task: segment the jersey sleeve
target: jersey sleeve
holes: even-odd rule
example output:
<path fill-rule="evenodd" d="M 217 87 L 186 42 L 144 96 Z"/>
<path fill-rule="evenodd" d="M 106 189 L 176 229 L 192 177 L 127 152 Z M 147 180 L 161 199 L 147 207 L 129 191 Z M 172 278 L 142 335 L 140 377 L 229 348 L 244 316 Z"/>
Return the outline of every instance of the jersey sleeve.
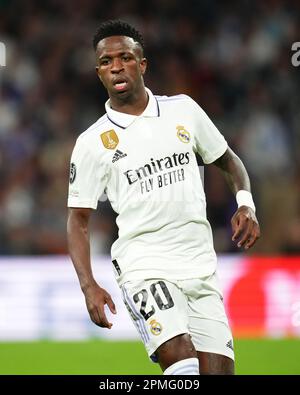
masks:
<path fill-rule="evenodd" d="M 98 201 L 106 186 L 107 181 L 106 166 L 99 160 L 82 140 L 83 139 L 78 139 L 76 143 L 71 157 L 70 170 L 69 190 L 68 197 L 68 207 L 78 207 L 96 209 L 97 207 Z"/>
<path fill-rule="evenodd" d="M 202 158 L 204 163 L 207 164 L 212 163 L 225 153 L 228 145 L 224 137 L 213 123 L 205 112 L 195 101 L 191 99 L 193 110 L 193 116 L 196 123 L 195 132 L 195 150 Z"/>

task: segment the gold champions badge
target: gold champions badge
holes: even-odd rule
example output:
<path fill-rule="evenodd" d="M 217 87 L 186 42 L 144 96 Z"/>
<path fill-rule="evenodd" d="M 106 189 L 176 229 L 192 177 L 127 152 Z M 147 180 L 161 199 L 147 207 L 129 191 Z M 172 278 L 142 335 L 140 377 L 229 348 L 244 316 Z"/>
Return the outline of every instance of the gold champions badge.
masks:
<path fill-rule="evenodd" d="M 152 334 L 157 335 L 159 335 L 162 331 L 162 327 L 160 323 L 159 323 L 155 320 L 151 320 L 150 323 L 150 329 L 152 333 Z"/>
<path fill-rule="evenodd" d="M 114 130 L 109 130 L 109 131 L 102 133 L 100 137 L 105 148 L 110 149 L 115 149 L 117 146 L 119 142 L 118 136 Z"/>
<path fill-rule="evenodd" d="M 185 130 L 184 126 L 179 125 L 176 127 L 177 131 L 177 135 L 180 140 L 184 143 L 188 143 L 190 140 L 190 133 L 186 130 Z"/>

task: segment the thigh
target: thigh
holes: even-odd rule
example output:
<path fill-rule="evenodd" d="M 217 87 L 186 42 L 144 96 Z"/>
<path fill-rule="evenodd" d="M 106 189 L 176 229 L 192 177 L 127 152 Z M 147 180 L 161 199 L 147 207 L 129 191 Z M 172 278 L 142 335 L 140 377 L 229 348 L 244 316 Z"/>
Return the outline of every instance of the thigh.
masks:
<path fill-rule="evenodd" d="M 230 358 L 226 356 L 218 354 L 213 353 L 201 352 L 197 352 L 199 362 L 200 370 L 200 375 L 234 375 L 234 361 Z"/>
<path fill-rule="evenodd" d="M 193 342 L 197 351 L 210 354 L 212 361 L 216 361 L 222 360 L 222 356 L 234 361 L 233 339 L 224 307 L 222 295 L 218 286 L 217 280 L 214 275 L 205 279 L 192 281 L 185 284 L 187 286 L 189 315 L 189 331 L 192 337 Z"/>
<path fill-rule="evenodd" d="M 134 282 L 126 282 L 121 288 L 124 302 L 129 312 L 134 324 L 140 335 L 149 356 L 154 362 L 158 362 L 158 355 L 156 351 L 161 345 L 180 335 L 188 333 L 188 311 L 187 298 L 175 284 L 162 279 L 151 279 Z M 160 360 L 164 361 L 164 356 L 166 352 L 170 353 L 173 348 L 172 344 L 168 343 L 165 347 L 160 348 Z M 192 343 L 189 336 L 184 338 L 183 341 Z"/>
<path fill-rule="evenodd" d="M 193 344 L 191 338 L 189 334 L 180 334 L 180 335 L 173 337 L 165 342 L 156 350 L 156 354 L 158 362 L 163 371 L 170 366 L 179 361 L 190 358 L 197 358 L 197 353 Z"/>

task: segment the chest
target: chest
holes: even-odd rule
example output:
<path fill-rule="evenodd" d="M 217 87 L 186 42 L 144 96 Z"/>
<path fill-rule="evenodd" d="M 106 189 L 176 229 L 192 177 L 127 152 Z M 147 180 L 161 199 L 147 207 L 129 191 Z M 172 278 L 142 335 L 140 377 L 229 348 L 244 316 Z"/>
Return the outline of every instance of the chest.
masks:
<path fill-rule="evenodd" d="M 143 118 L 139 119 L 126 129 L 122 130 L 116 131 L 118 143 L 115 148 L 111 153 L 111 166 L 119 170 L 123 170 L 132 167 L 136 168 L 148 164 L 153 167 L 154 162 L 158 167 L 160 163 L 169 163 L 174 165 L 183 164 L 187 153 L 192 151 L 193 143 L 193 133 L 191 125 L 185 126 L 186 122 L 181 122 L 177 119 L 163 119 L 157 117 L 153 118 Z"/>

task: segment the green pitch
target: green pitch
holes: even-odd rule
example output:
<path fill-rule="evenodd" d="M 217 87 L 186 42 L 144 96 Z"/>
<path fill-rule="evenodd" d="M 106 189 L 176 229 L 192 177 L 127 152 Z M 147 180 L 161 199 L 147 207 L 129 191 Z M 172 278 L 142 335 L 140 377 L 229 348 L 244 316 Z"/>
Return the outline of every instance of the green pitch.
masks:
<path fill-rule="evenodd" d="M 85 374 L 103 375 L 114 374 L 160 374 L 159 366 L 149 361 L 142 344 L 138 342 L 113 342 L 93 340 L 84 342 L 53 342 L 49 341 L 20 343 L 0 343 L 0 374 Z M 235 340 L 236 374 L 300 374 L 299 356 L 300 352 L 300 340 L 295 339 L 273 340 L 260 340 L 256 339 L 244 340 Z"/>

